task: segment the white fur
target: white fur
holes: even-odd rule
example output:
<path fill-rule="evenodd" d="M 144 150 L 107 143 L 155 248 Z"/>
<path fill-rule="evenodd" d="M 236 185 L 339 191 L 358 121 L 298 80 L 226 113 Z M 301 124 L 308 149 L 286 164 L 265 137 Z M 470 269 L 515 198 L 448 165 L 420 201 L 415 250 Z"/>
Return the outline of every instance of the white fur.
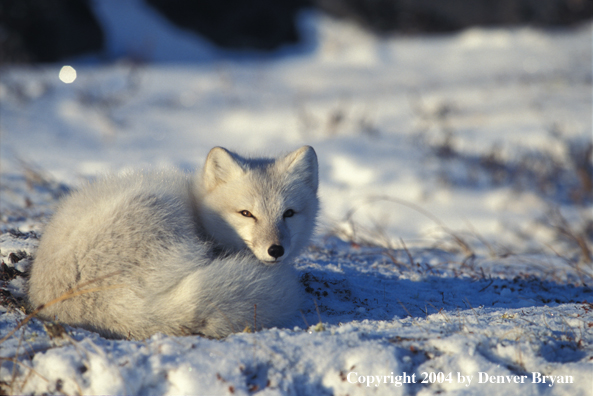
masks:
<path fill-rule="evenodd" d="M 222 337 L 256 323 L 258 328 L 281 325 L 294 316 L 300 304 L 301 288 L 291 262 L 307 244 L 312 234 L 318 209 L 317 188 L 317 160 L 313 149 L 307 146 L 278 159 L 247 159 L 221 148 L 211 149 L 203 170 L 192 177 L 176 171 L 153 173 L 131 173 L 122 177 L 111 176 L 82 188 L 63 201 L 44 232 L 30 273 L 29 298 L 33 308 L 45 304 L 71 290 L 97 288 L 101 290 L 83 294 L 44 308 L 40 313 L 42 317 L 93 330 L 110 337 L 143 339 L 157 332 L 174 335 L 197 334 L 213 337 Z M 283 254 L 277 258 L 269 254 L 272 245 L 282 246 Z"/>

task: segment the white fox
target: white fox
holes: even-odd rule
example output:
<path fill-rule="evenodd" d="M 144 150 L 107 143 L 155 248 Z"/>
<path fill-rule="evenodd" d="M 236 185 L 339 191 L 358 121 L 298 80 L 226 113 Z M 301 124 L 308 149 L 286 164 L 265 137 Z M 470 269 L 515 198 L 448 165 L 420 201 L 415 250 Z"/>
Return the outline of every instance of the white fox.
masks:
<path fill-rule="evenodd" d="M 218 147 L 211 150 L 202 171 L 193 176 L 177 171 L 149 173 L 131 173 L 122 177 L 111 176 L 86 186 L 63 201 L 45 230 L 30 271 L 28 294 L 33 309 L 46 303 L 38 316 L 96 331 L 107 337 L 144 339 L 158 332 L 173 335 L 199 334 L 210 337 L 222 337 L 249 327 L 266 328 L 283 325 L 297 314 L 301 299 L 301 287 L 291 262 L 308 243 L 312 235 L 318 210 L 318 167 L 316 153 L 310 146 L 305 146 L 279 159 L 245 158 Z M 51 304 L 47 303 L 69 292 L 70 298 Z"/>

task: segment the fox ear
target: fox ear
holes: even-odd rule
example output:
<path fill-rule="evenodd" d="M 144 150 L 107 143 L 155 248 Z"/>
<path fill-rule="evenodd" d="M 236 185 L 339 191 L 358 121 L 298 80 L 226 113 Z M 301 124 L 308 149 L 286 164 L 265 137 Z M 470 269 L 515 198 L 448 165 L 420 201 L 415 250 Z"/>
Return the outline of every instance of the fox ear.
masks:
<path fill-rule="evenodd" d="M 202 174 L 203 183 L 206 191 L 212 191 L 218 184 L 226 182 L 243 173 L 243 169 L 239 163 L 234 157 L 232 153 L 221 147 L 214 147 L 209 153 L 206 159 Z"/>
<path fill-rule="evenodd" d="M 304 180 L 307 184 L 311 186 L 315 192 L 317 192 L 318 186 L 318 163 L 316 154 L 314 150 L 311 146 L 304 146 L 299 149 L 287 155 L 282 161 L 283 165 L 286 166 L 286 171 L 296 175 L 300 179 Z"/>

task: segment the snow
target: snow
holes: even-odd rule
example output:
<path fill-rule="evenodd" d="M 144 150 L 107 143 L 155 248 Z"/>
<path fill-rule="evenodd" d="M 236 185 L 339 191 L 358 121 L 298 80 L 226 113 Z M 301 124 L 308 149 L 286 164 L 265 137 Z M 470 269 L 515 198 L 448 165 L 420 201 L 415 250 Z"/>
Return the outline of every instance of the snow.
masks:
<path fill-rule="evenodd" d="M 173 27 L 148 8 L 129 18 L 140 6 L 137 1 L 93 2 L 110 33 L 107 53 L 95 58 L 125 56 L 129 59 L 103 65 L 92 57 L 71 60 L 78 77 L 71 85 L 59 81 L 60 64 L 29 68 L 3 68 L 0 83 L 0 257 L 7 267 L 24 273 L 58 199 L 84 180 L 133 168 L 177 167 L 191 172 L 200 166 L 213 145 L 250 153 L 279 153 L 310 143 L 319 157 L 322 207 L 318 237 L 295 265 L 310 299 L 289 328 L 235 334 L 223 340 L 156 335 L 144 341 L 110 340 L 70 326 L 64 333 L 34 318 L 5 339 L 27 316 L 18 308 L 25 291 L 24 276 L 16 275 L 0 284 L 12 297 L 0 296 L 0 388 L 12 394 L 317 394 L 368 394 L 593 395 L 593 266 L 576 242 L 562 230 L 590 241 L 591 201 L 574 199 L 581 183 L 573 168 L 574 150 L 592 141 L 591 58 L 592 24 L 568 30 L 545 31 L 532 28 L 475 29 L 444 36 L 378 38 L 344 22 L 315 14 L 304 14 L 302 24 L 308 38 L 301 48 L 285 48 L 273 56 L 225 53 Z M 118 18 L 126 19 L 128 32 L 119 30 Z"/>

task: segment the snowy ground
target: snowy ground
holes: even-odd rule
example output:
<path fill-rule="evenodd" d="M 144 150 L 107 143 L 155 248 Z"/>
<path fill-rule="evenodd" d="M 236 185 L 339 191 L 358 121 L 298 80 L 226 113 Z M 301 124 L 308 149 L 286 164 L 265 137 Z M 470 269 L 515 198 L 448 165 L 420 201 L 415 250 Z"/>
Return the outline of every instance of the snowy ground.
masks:
<path fill-rule="evenodd" d="M 593 271 L 590 252 L 593 224 L 587 148 L 592 139 L 591 24 L 572 30 L 542 31 L 530 28 L 470 30 L 449 36 L 379 39 L 344 23 L 311 15 L 303 21 L 310 38 L 302 48 L 268 56 L 224 54 L 184 40 L 185 62 L 146 63 L 126 61 L 104 66 L 90 59 L 73 62 L 79 76 L 72 85 L 58 81 L 59 66 L 2 69 L 0 84 L 0 254 L 3 264 L 0 274 L 0 389 L 9 393 L 96 394 L 368 394 L 593 395 Z M 59 197 L 85 179 L 137 167 L 176 167 L 191 171 L 200 166 L 210 148 L 218 145 L 243 152 L 272 153 L 291 150 L 306 143 L 315 147 L 320 161 L 322 212 L 318 239 L 296 263 L 309 301 L 291 328 L 237 334 L 221 340 L 156 336 L 141 342 L 108 340 L 80 329 L 50 326 L 34 319 L 23 325 L 24 272 L 31 261 L 43 229 Z M 151 42 L 135 59 L 160 60 L 163 43 Z M 125 52 L 127 47 L 114 32 L 109 46 L 112 56 Z"/>

